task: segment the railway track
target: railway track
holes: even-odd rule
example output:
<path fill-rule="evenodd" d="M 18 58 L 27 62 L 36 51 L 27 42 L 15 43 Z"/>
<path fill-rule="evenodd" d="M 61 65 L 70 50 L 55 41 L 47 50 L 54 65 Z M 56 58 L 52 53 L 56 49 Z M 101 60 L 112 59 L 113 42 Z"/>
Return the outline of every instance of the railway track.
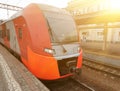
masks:
<path fill-rule="evenodd" d="M 103 63 L 95 61 L 96 60 L 92 60 L 88 58 L 84 58 L 83 61 L 83 65 L 89 68 L 93 69 L 97 71 L 103 72 L 110 75 L 114 77 L 116 77 L 120 78 L 120 68 L 114 67 L 114 66 Z"/>
<path fill-rule="evenodd" d="M 49 81 L 45 82 L 43 80 L 43 82 L 50 90 L 51 91 L 95 91 L 95 90 L 83 83 L 81 83 L 81 82 L 74 79 L 70 77 L 71 78 L 66 78 L 55 81 L 53 81 L 47 82 Z"/>
<path fill-rule="evenodd" d="M 80 85 L 86 88 L 90 91 L 95 91 L 95 90 L 84 83 L 83 83 L 78 80 L 77 80 Z"/>

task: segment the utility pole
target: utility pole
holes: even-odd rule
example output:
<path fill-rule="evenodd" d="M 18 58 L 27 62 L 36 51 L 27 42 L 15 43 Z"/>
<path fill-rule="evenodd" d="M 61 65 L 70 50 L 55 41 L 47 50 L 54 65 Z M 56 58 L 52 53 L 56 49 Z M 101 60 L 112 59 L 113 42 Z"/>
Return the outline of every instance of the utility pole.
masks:
<path fill-rule="evenodd" d="M 103 49 L 104 51 L 107 47 L 107 40 L 108 28 L 108 23 L 106 21 L 104 24 L 104 33 L 103 37 L 104 35 L 103 45 Z"/>

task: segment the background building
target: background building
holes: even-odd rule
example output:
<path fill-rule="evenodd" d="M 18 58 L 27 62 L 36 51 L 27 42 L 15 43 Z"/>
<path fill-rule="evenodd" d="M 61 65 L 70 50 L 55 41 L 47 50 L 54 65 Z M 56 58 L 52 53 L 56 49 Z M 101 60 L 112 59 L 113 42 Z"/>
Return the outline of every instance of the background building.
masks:
<path fill-rule="evenodd" d="M 91 13 L 101 11 L 106 10 L 110 11 L 108 10 L 114 10 L 120 8 L 119 5 L 120 1 L 118 0 L 72 0 L 72 1 L 68 3 L 68 5 L 67 10 L 68 10 L 74 15 L 78 15 Z"/>
<path fill-rule="evenodd" d="M 118 50 L 120 50 L 120 17 L 120 12 L 119 14 L 120 8 L 120 4 L 119 6 L 120 1 L 118 0 L 72 0 L 72 1 L 68 3 L 67 11 L 68 9 L 75 19 L 79 32 L 83 49 L 101 50 L 103 50 L 109 52 L 110 52 L 120 53 Z M 112 51 L 111 50 L 111 48 L 115 48 Z"/>

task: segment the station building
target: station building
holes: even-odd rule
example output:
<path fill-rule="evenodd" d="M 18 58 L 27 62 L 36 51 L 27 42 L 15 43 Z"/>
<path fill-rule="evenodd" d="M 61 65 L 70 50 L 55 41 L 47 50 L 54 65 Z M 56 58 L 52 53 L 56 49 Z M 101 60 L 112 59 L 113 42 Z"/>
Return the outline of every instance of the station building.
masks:
<path fill-rule="evenodd" d="M 120 11 L 120 4 L 119 6 L 120 1 L 118 0 L 73 0 L 68 3 L 68 7 L 66 9 L 72 14 L 75 19 L 79 32 L 80 37 L 82 45 L 83 48 L 90 49 L 101 50 L 108 51 L 112 52 L 119 53 L 118 50 L 120 50 L 119 45 L 120 47 L 120 20 L 119 15 L 120 17 L 119 9 Z M 113 48 L 115 49 L 111 51 L 111 48 Z"/>

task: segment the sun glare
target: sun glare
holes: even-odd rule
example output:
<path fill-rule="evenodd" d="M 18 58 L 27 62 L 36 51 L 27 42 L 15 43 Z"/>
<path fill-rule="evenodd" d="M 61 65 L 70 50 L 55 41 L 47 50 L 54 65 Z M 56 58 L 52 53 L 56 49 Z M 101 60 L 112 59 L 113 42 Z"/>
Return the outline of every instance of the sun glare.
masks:
<path fill-rule="evenodd" d="M 120 0 L 110 0 L 109 4 L 110 2 L 110 8 L 113 9 L 120 9 Z"/>

